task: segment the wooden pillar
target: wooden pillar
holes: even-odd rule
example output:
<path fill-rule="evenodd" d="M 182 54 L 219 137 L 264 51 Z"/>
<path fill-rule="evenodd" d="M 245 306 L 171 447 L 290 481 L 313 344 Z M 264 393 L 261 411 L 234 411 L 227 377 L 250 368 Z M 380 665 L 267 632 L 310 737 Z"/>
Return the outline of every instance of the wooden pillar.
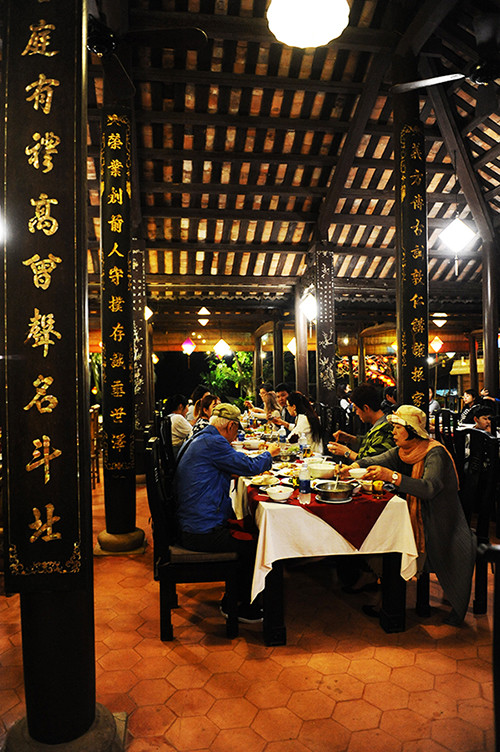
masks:
<path fill-rule="evenodd" d="M 86 4 L 75 0 L 54 0 L 41 6 L 36 0 L 6 0 L 3 9 L 3 112 L 1 185 L 2 213 L 8 227 L 2 246 L 2 316 L 3 456 L 5 591 L 20 594 L 26 716 L 9 730 L 4 748 L 10 752 L 53 746 L 75 749 L 109 750 L 117 729 L 112 716 L 103 708 L 96 713 L 92 560 L 87 319 L 86 122 Z M 97 726 L 100 737 L 90 739 Z"/>
<path fill-rule="evenodd" d="M 483 243 L 482 303 L 483 315 L 483 347 L 484 369 L 484 386 L 488 389 L 491 396 L 497 396 L 499 389 L 498 327 L 499 322 L 498 309 L 498 281 L 496 257 L 499 249 L 493 241 Z"/>
<path fill-rule="evenodd" d="M 283 353 L 283 321 L 275 321 L 273 329 L 273 372 L 274 386 L 282 382 L 284 378 Z"/>
<path fill-rule="evenodd" d="M 324 251 L 318 248 L 315 253 L 316 261 L 315 265 L 317 313 L 316 334 L 316 364 L 317 402 L 331 406 L 337 404 L 336 387 L 336 359 L 335 354 L 336 344 L 334 282 L 333 255 L 331 251 Z"/>
<path fill-rule="evenodd" d="M 470 387 L 474 389 L 479 393 L 479 385 L 477 363 L 477 342 L 474 334 L 468 334 L 469 350 L 469 361 L 470 383 Z"/>
<path fill-rule="evenodd" d="M 398 401 L 402 404 L 412 404 L 427 412 L 429 379 L 428 370 L 428 289 L 425 148 L 423 126 L 419 116 L 419 96 L 418 91 L 394 95 L 394 127 L 396 194 L 397 304 L 398 378 Z M 394 63 L 394 82 L 400 82 L 415 79 L 417 73 L 414 59 L 397 58 Z"/>
<path fill-rule="evenodd" d="M 257 396 L 262 378 L 262 358 L 261 337 L 256 335 L 254 338 L 254 359 L 253 366 L 254 386 L 254 390 L 255 400 L 257 400 Z"/>
<path fill-rule="evenodd" d="M 358 385 L 364 382 L 366 377 L 365 360 L 365 342 L 363 334 L 360 333 L 358 336 Z"/>
<path fill-rule="evenodd" d="M 307 329 L 307 320 L 300 307 L 301 297 L 301 293 L 297 286 L 295 292 L 295 327 L 296 349 L 295 363 L 296 389 L 307 396 L 309 390 L 308 383 L 309 378 L 308 371 Z"/>

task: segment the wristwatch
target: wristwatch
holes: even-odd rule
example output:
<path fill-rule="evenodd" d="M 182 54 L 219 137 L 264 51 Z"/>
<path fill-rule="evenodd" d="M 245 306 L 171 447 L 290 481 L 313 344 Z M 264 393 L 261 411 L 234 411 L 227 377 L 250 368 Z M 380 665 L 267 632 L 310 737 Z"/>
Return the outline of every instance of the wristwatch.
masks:
<path fill-rule="evenodd" d="M 352 450 L 348 449 L 344 452 L 344 457 L 346 458 L 350 458 L 351 451 Z"/>
<path fill-rule="evenodd" d="M 395 471 L 395 472 L 392 473 L 391 479 L 394 484 L 396 484 L 399 478 L 399 473 Z"/>

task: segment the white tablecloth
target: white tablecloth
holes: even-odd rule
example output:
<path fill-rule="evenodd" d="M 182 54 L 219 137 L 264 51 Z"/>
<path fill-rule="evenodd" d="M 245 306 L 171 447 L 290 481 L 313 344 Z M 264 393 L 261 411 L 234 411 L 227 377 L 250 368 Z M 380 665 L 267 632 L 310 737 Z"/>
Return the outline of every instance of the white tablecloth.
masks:
<path fill-rule="evenodd" d="M 273 562 L 281 559 L 342 554 L 376 554 L 394 552 L 401 552 L 401 575 L 406 581 L 416 574 L 418 553 L 416 547 L 406 500 L 394 495 L 388 503 L 360 548 L 357 549 L 327 523 L 320 518 L 300 507 L 272 502 L 259 502 L 255 519 L 260 531 L 259 535 L 252 589 L 252 601 L 264 588 L 266 575 L 272 568 Z"/>

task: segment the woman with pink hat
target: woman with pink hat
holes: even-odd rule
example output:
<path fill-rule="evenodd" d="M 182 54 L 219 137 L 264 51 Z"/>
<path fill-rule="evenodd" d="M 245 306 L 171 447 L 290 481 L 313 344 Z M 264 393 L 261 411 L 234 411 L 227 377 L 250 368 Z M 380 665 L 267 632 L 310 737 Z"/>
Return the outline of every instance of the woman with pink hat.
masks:
<path fill-rule="evenodd" d="M 380 480 L 394 484 L 399 494 L 406 494 L 416 542 L 421 558 L 420 570 L 435 572 L 452 609 L 446 620 L 449 625 L 458 626 L 462 623 L 468 608 L 472 578 L 476 556 L 476 540 L 466 520 L 458 495 L 458 478 L 453 460 L 447 449 L 440 443 L 430 438 L 426 430 L 426 414 L 416 406 L 402 405 L 392 414 L 387 416 L 387 420 L 392 423 L 395 447 L 381 454 L 358 460 L 350 466 L 368 468 L 364 480 Z"/>

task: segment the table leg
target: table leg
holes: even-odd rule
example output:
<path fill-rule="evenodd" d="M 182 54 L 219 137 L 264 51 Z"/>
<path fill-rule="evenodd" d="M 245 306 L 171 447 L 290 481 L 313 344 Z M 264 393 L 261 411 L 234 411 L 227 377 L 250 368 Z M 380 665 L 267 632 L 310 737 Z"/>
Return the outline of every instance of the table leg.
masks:
<path fill-rule="evenodd" d="M 263 609 L 264 613 L 263 630 L 264 642 L 269 646 L 275 646 L 286 645 L 286 628 L 284 620 L 283 565 L 283 561 L 275 561 L 270 572 L 266 576 L 264 593 L 263 594 Z"/>
<path fill-rule="evenodd" d="M 401 558 L 401 553 L 385 553 L 383 557 L 382 598 L 382 605 L 380 615 L 380 626 L 388 633 L 393 633 L 405 631 L 406 583 L 400 574 Z"/>

